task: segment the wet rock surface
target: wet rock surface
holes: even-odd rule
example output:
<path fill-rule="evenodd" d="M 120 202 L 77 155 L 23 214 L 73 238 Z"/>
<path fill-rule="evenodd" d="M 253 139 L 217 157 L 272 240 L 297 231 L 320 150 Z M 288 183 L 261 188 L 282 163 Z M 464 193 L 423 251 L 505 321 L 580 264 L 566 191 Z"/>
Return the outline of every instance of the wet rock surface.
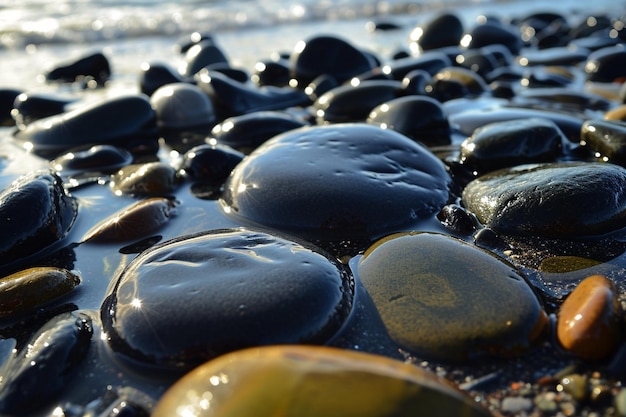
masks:
<path fill-rule="evenodd" d="M 123 271 L 102 306 L 101 315 L 109 345 L 117 352 L 146 364 L 186 370 L 216 356 L 245 347 L 287 343 L 324 344 L 341 327 L 351 309 L 353 293 L 352 277 L 336 260 L 318 249 L 264 233 L 236 229 L 217 231 L 182 237 L 145 251 Z"/>
<path fill-rule="evenodd" d="M 173 408 L 213 405 L 211 395 L 242 407 L 240 415 L 258 415 L 259 395 L 295 399 L 299 388 L 325 390 L 324 400 L 305 407 L 312 415 L 413 415 L 412 403 L 427 404 L 428 415 L 598 416 L 626 414 L 624 323 L 626 252 L 624 201 L 624 114 L 623 18 L 580 13 L 576 17 L 544 12 L 504 18 L 486 16 L 468 25 L 446 12 L 411 27 L 378 21 L 375 37 L 394 40 L 373 51 L 351 40 L 323 34 L 294 40 L 292 49 L 271 58 L 259 57 L 255 69 L 234 67 L 213 34 L 194 34 L 180 43 L 177 57 L 137 68 L 137 93 L 115 91 L 116 74 L 79 65 L 61 82 L 49 80 L 42 91 L 0 90 L 0 268 L 8 280 L 0 282 L 0 415 L 54 416 L 171 415 Z M 220 371 L 227 358 L 235 358 L 226 369 L 238 388 L 233 394 Z M 162 396 L 169 387 L 186 392 L 181 403 Z M 230 351 L 261 345 L 255 354 Z M 177 387 L 176 381 L 197 365 L 186 382 Z M 318 350 L 304 344 L 333 346 Z"/>

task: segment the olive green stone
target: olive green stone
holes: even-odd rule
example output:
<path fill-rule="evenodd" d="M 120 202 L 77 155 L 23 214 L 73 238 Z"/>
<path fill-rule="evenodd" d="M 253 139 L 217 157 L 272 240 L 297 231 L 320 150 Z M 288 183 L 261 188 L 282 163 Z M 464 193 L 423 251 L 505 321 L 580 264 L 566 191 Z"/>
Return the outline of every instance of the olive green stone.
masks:
<path fill-rule="evenodd" d="M 547 323 L 547 316 L 530 287 L 513 267 L 488 252 L 449 236 L 429 233 L 399 233 L 378 241 L 360 259 L 357 266 L 357 275 L 371 296 L 392 339 L 403 347 L 427 359 L 462 360 L 488 353 L 507 356 L 527 351 L 544 333 Z"/>

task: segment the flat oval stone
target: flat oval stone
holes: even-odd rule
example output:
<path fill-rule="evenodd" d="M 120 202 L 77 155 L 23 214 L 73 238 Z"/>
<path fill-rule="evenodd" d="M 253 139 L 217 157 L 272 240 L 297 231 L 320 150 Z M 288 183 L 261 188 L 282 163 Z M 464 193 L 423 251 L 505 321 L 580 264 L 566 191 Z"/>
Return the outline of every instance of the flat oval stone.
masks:
<path fill-rule="evenodd" d="M 129 165 L 119 170 L 111 176 L 110 187 L 111 191 L 116 195 L 167 196 L 175 190 L 181 181 L 177 171 L 170 165 L 163 162 L 157 161 L 146 163 Z"/>
<path fill-rule="evenodd" d="M 227 180 L 221 202 L 225 212 L 248 221 L 300 235 L 334 239 L 362 238 L 385 234 L 435 215 L 447 201 L 450 178 L 443 165 L 427 148 L 396 132 L 366 124 L 337 124 L 333 125 L 302 128 L 277 136 L 264 144 L 240 163 Z"/>
<path fill-rule="evenodd" d="M 626 77 L 626 48 L 621 45 L 611 46 L 599 49 L 591 53 L 585 63 L 584 68 L 588 81 L 610 83 L 617 82 L 622 83 Z"/>
<path fill-rule="evenodd" d="M 58 172 L 69 173 L 67 172 L 86 171 L 104 173 L 109 173 L 118 170 L 132 162 L 133 158 L 132 154 L 124 148 L 110 145 L 95 145 L 87 148 L 79 148 L 59 156 L 50 162 L 51 168 Z"/>
<path fill-rule="evenodd" d="M 469 168 L 480 173 L 527 163 L 555 161 L 561 154 L 562 147 L 566 140 L 562 132 L 555 123 L 547 119 L 529 118 L 488 124 L 476 130 L 473 135 L 464 141 L 461 145 L 461 162 Z"/>
<path fill-rule="evenodd" d="M 476 25 L 469 33 L 469 41 L 466 46 L 472 49 L 483 47 L 488 45 L 499 44 L 506 46 L 513 55 L 517 55 L 520 51 L 522 47 L 522 40 L 518 29 L 514 26 L 490 19 L 484 23 Z"/>
<path fill-rule="evenodd" d="M 190 47 L 185 53 L 184 62 L 178 69 L 181 76 L 188 77 L 192 77 L 203 68 L 209 65 L 219 63 L 228 63 L 228 59 L 226 55 L 213 39 L 204 39 Z"/>
<path fill-rule="evenodd" d="M 212 102 L 206 94 L 197 86 L 187 83 L 171 83 L 163 86 L 157 89 L 150 98 L 150 102 L 155 111 L 157 120 L 157 127 L 165 129 L 186 129 L 203 127 L 208 130 L 215 124 L 216 118 Z"/>
<path fill-rule="evenodd" d="M 424 96 L 404 96 L 387 101 L 372 109 L 366 122 L 396 131 L 405 135 L 428 146 L 439 146 L 451 144 L 449 123 L 441 105 L 437 100 Z"/>
<path fill-rule="evenodd" d="M 101 308 L 103 331 L 107 334 L 109 346 L 121 355 L 144 363 L 172 369 L 188 369 L 214 357 L 230 351 L 252 346 L 291 343 L 324 343 L 338 330 L 351 310 L 353 289 L 352 276 L 336 259 L 312 246 L 264 233 L 241 229 L 215 230 L 178 238 L 146 250 L 133 260 L 120 275 Z"/>
<path fill-rule="evenodd" d="M 126 148 L 132 148 L 134 142 L 150 141 L 157 142 L 156 129 L 156 116 L 147 97 L 140 95 L 130 95 L 103 100 L 83 106 L 77 109 L 54 116 L 43 118 L 29 124 L 14 134 L 14 138 L 20 142 L 28 149 L 45 156 L 50 154 L 55 156 L 72 148 L 96 144 L 120 145 Z"/>
<path fill-rule="evenodd" d="M 102 85 L 108 80 L 111 75 L 111 69 L 109 61 L 104 54 L 100 52 L 85 56 L 64 65 L 58 66 L 47 73 L 46 78 L 47 81 L 63 82 L 70 82 L 81 81 L 86 79 L 95 81 L 98 85 Z"/>
<path fill-rule="evenodd" d="M 232 416 L 245 417 L 262 416 L 337 417 L 411 417 L 425 414 L 435 417 L 461 416 L 472 417 L 488 417 L 492 414 L 446 380 L 416 366 L 376 355 L 327 347 L 305 346 L 273 346 L 243 350 L 228 354 L 201 365 L 178 381 L 165 393 L 152 412 L 153 417 L 179 416 L 181 409 L 196 417 L 219 417 Z"/>
<path fill-rule="evenodd" d="M 558 238 L 594 235 L 609 232 L 620 228 L 626 225 L 626 169 L 617 165 L 602 163 L 570 162 L 572 163 L 524 165 L 508 169 L 495 171 L 475 179 L 467 185 L 462 194 L 463 205 L 477 216 L 479 221 L 500 233 L 524 235 L 535 235 Z"/>
<path fill-rule="evenodd" d="M 461 361 L 486 354 L 508 356 L 525 352 L 542 339 L 547 328 L 548 319 L 537 298 L 522 276 L 515 268 L 488 252 L 450 236 L 428 233 L 398 233 L 380 240 L 370 247 L 356 265 L 356 275 L 370 295 L 392 339 L 406 349 L 426 359 Z"/>
<path fill-rule="evenodd" d="M 7 265 L 33 255 L 63 240 L 71 230 L 78 213 L 78 202 L 64 189 L 62 179 L 51 170 L 41 170 L 25 174 L 17 179 L 0 194 L 0 228 L 4 236 L 0 241 L 0 265 Z"/>
<path fill-rule="evenodd" d="M 101 221 L 87 231 L 81 240 L 81 242 L 89 241 L 94 242 L 119 242 L 131 240 L 138 240 L 157 230 L 168 222 L 175 214 L 176 202 L 170 199 L 162 197 L 152 197 L 132 204 L 122 209 Z"/>
<path fill-rule="evenodd" d="M 462 22 L 458 16 L 452 13 L 442 13 L 435 16 L 413 30 L 410 35 L 410 41 L 418 46 L 422 50 L 430 50 L 450 46 L 455 46 L 459 44 L 464 33 L 464 27 Z"/>
<path fill-rule="evenodd" d="M 0 278 L 0 318 L 8 317 L 26 313 L 66 295 L 80 283 L 80 277 L 72 272 L 61 268 L 51 267 L 31 267 Z"/>
<path fill-rule="evenodd" d="M 595 156 L 607 158 L 606 160 L 623 166 L 626 165 L 626 122 L 609 120 L 592 119 L 584 121 L 581 131 L 581 144 L 597 154 Z"/>
<path fill-rule="evenodd" d="M 316 36 L 297 43 L 290 57 L 291 75 L 302 89 L 317 77 L 326 74 L 335 78 L 340 84 L 355 76 L 368 72 L 376 67 L 376 62 L 371 56 L 361 51 L 347 41 L 335 36 Z"/>
<path fill-rule="evenodd" d="M 612 281 L 601 275 L 594 275 L 584 279 L 566 298 L 559 310 L 557 325 L 557 338 L 561 346 L 569 352 L 583 359 L 590 360 L 605 359 L 615 352 L 622 340 L 621 318 L 623 314 L 618 298 L 618 294 Z"/>

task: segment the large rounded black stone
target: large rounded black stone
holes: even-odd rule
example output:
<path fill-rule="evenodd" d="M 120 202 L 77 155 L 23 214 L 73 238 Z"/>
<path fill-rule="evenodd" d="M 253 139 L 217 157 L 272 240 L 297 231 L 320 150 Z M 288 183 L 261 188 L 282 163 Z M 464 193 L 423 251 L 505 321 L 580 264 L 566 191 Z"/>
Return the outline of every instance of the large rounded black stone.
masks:
<path fill-rule="evenodd" d="M 227 181 L 221 202 L 225 212 L 242 219 L 310 238 L 334 239 L 370 238 L 411 226 L 418 220 L 428 218 L 438 212 L 447 201 L 450 178 L 443 164 L 427 148 L 396 132 L 367 124 L 337 124 L 325 126 L 300 128 L 273 138 L 258 148 L 237 166 Z"/>

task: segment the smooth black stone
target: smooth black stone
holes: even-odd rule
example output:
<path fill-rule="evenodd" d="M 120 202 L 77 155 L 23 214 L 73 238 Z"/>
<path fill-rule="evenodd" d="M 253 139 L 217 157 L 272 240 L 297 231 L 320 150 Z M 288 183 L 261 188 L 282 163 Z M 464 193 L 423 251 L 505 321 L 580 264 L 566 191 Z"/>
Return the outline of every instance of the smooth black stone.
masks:
<path fill-rule="evenodd" d="M 329 123 L 354 122 L 364 122 L 375 107 L 385 102 L 393 99 L 401 95 L 403 87 L 401 81 L 387 80 L 374 80 L 362 82 L 355 86 L 348 84 L 340 86 L 330 90 L 318 98 L 313 105 L 316 110 L 317 119 L 319 124 Z"/>
<path fill-rule="evenodd" d="M 536 109 L 531 109 L 515 107 L 487 107 L 457 113 L 449 115 L 448 119 L 452 128 L 469 137 L 473 134 L 476 129 L 490 123 L 531 118 L 542 118 L 552 120 L 572 143 L 578 143 L 580 139 L 580 134 L 583 122 L 582 118 L 566 113 Z"/>
<path fill-rule="evenodd" d="M 584 70 L 588 81 L 609 83 L 616 82 L 622 82 L 626 77 L 626 48 L 621 45 L 603 48 L 595 51 L 590 54 L 584 66 Z"/>
<path fill-rule="evenodd" d="M 188 82 L 188 80 L 183 77 L 170 66 L 168 64 L 160 63 L 145 63 L 141 65 L 140 77 L 139 81 L 140 91 L 145 95 L 150 96 L 159 88 L 167 84 L 183 82 Z"/>
<path fill-rule="evenodd" d="M 243 153 L 248 154 L 269 139 L 277 135 L 306 125 L 306 123 L 285 113 L 276 111 L 261 111 L 233 117 L 227 119 L 213 128 L 210 136 L 217 141 L 217 143 L 226 145 Z"/>
<path fill-rule="evenodd" d="M 115 285 L 101 306 L 101 318 L 109 346 L 122 357 L 130 358 L 140 363 L 175 370 L 187 370 L 219 355 L 245 347 L 289 343 L 323 344 L 337 332 L 350 313 L 354 288 L 353 280 L 348 270 L 333 257 L 310 244 L 247 229 L 221 229 L 183 236 L 152 247 L 135 258 L 115 280 Z"/>
<path fill-rule="evenodd" d="M 429 86 L 432 80 L 432 76 L 426 71 L 417 69 L 419 70 L 413 70 L 406 74 L 402 81 L 402 86 L 405 94 L 410 95 L 427 95 L 427 86 Z"/>
<path fill-rule="evenodd" d="M 336 79 L 329 75 L 325 75 L 321 75 L 315 78 L 304 90 L 312 102 L 314 102 L 320 97 L 324 94 L 333 89 L 340 86 Z"/>
<path fill-rule="evenodd" d="M 291 73 L 288 59 L 281 59 L 274 60 L 268 60 L 260 61 L 255 64 L 253 73 L 251 77 L 251 80 L 260 86 L 270 86 L 283 87 L 288 85 L 291 78 Z"/>
<path fill-rule="evenodd" d="M 0 126 L 13 126 L 15 122 L 12 116 L 12 112 L 16 98 L 22 94 L 22 91 L 20 90 L 9 88 L 0 88 Z"/>
<path fill-rule="evenodd" d="M 371 56 L 358 49 L 346 40 L 333 36 L 315 36 L 307 40 L 299 42 L 290 57 L 291 75 L 302 89 L 320 75 L 326 74 L 335 78 L 340 84 L 359 74 L 365 73 L 375 68 L 377 64 Z"/>
<path fill-rule="evenodd" d="M 546 65 L 555 66 L 559 65 L 564 66 L 574 66 L 582 62 L 586 61 L 589 55 L 590 51 L 581 47 L 574 48 L 568 47 L 555 47 L 538 50 L 527 49 L 518 57 L 524 66 L 529 66 Z"/>
<path fill-rule="evenodd" d="M 483 48 L 480 49 L 469 49 L 457 57 L 457 64 L 462 67 L 471 70 L 475 72 L 484 78 L 489 73 L 499 66 L 495 57 L 488 53 L 484 53 Z"/>
<path fill-rule="evenodd" d="M 284 87 L 283 88 L 270 86 L 255 88 L 231 79 L 220 72 L 203 69 L 196 76 L 199 87 L 208 94 L 215 108 L 218 121 L 223 120 L 228 117 L 236 116 L 259 111 L 274 110 L 281 110 L 295 106 L 302 106 L 310 104 L 308 96 L 302 91 Z"/>
<path fill-rule="evenodd" d="M 477 178 L 466 186 L 462 194 L 462 205 L 474 213 L 480 222 L 500 234 L 539 236 L 554 238 L 571 238 L 604 234 L 626 226 L 626 189 L 623 185 L 626 181 L 626 169 L 615 164 L 601 163 L 570 162 L 570 163 L 521 165 L 513 168 L 495 171 Z"/>
<path fill-rule="evenodd" d="M 104 54 L 100 53 L 96 53 L 77 60 L 66 65 L 57 67 L 46 74 L 46 80 L 50 81 L 65 82 L 71 83 L 78 81 L 93 79 L 99 85 L 103 84 L 111 77 L 111 68 L 108 60 Z"/>
<path fill-rule="evenodd" d="M 213 104 L 209 98 L 202 89 L 195 85 L 187 83 L 173 83 L 162 86 L 154 92 L 150 98 L 150 103 L 156 114 L 157 124 L 158 128 L 162 131 L 166 130 L 175 131 L 197 131 L 203 133 L 207 133 L 216 122 L 216 117 Z"/>
<path fill-rule="evenodd" d="M 23 175 L 16 180 L 0 194 L 0 228 L 3 232 L 3 237 L 0 243 L 0 266 L 5 266 L 32 256 L 39 256 L 40 252 L 61 242 L 71 230 L 77 216 L 78 208 L 78 202 L 65 191 L 61 178 L 52 171 L 42 170 Z"/>
<path fill-rule="evenodd" d="M 228 64 L 229 62 L 228 58 L 219 46 L 212 40 L 203 40 L 190 47 L 185 54 L 184 62 L 178 69 L 179 74 L 184 77 L 192 77 L 202 69 L 212 64 Z"/>
<path fill-rule="evenodd" d="M 596 34 L 600 31 L 603 31 L 607 29 L 611 29 L 613 27 L 613 23 L 611 18 L 605 15 L 590 15 L 585 18 L 581 19 L 579 24 L 571 29 L 571 36 L 578 39 L 590 37 Z"/>
<path fill-rule="evenodd" d="M 555 87 L 553 88 L 531 88 L 519 91 L 516 97 L 512 100 L 512 104 L 527 107 L 531 107 L 577 112 L 584 113 L 588 111 L 607 111 L 612 105 L 611 101 L 601 96 L 590 93 L 585 93 L 573 88 L 563 87 Z"/>
<path fill-rule="evenodd" d="M 472 214 L 468 213 L 466 209 L 456 204 L 450 204 L 443 207 L 441 211 L 437 215 L 437 219 L 449 230 L 462 236 L 469 236 L 478 228 L 477 221 Z"/>
<path fill-rule="evenodd" d="M 86 171 L 102 173 L 111 173 L 129 164 L 133 161 L 133 157 L 131 153 L 123 148 L 110 145 L 97 145 L 86 148 L 75 149 L 49 162 L 50 166 L 55 170 L 65 174 L 72 171 Z"/>
<path fill-rule="evenodd" d="M 275 137 L 265 143 L 241 162 L 227 180 L 221 202 L 224 211 L 235 219 L 240 219 L 295 234 L 304 238 L 330 241 L 350 239 L 366 239 L 410 226 L 419 221 L 431 218 L 448 201 L 450 178 L 440 160 L 425 147 L 394 131 L 363 123 L 350 124 L 334 124 L 297 129 Z"/>
<path fill-rule="evenodd" d="M 461 162 L 471 170 L 476 171 L 479 175 L 494 170 L 528 163 L 551 162 L 556 160 L 561 154 L 561 149 L 566 140 L 563 134 L 555 123 L 546 119 L 530 118 L 489 124 L 476 129 L 473 135 L 461 144 Z"/>
<path fill-rule="evenodd" d="M 419 49 L 424 50 L 431 50 L 445 47 L 458 45 L 464 33 L 464 27 L 462 21 L 454 13 L 442 13 L 434 17 L 412 31 L 410 35 L 410 41 L 418 45 Z"/>
<path fill-rule="evenodd" d="M 28 147 L 32 147 L 33 152 L 45 156 L 56 156 L 72 148 L 95 144 L 106 144 L 122 146 L 132 151 L 136 147 L 143 147 L 144 142 L 157 143 L 156 115 L 147 97 L 143 95 L 130 95 L 108 99 L 87 105 L 72 111 L 38 120 L 15 132 L 14 139 Z"/>
<path fill-rule="evenodd" d="M 471 39 L 467 47 L 471 49 L 480 48 L 488 45 L 499 44 L 506 46 L 513 55 L 518 55 L 523 45 L 518 29 L 513 26 L 491 20 L 489 20 L 485 23 L 477 25 L 469 32 Z"/>
<path fill-rule="evenodd" d="M 568 23 L 565 17 L 558 13 L 548 12 L 535 12 L 518 19 L 513 19 L 512 23 L 517 26 L 519 26 L 522 32 L 526 28 L 532 28 L 535 33 L 539 33 L 543 30 L 552 26 L 561 27 L 567 27 Z"/>
<path fill-rule="evenodd" d="M 133 196 L 154 196 L 169 197 L 180 184 L 182 179 L 176 169 L 169 164 L 161 161 L 132 164 L 124 167 L 112 175 L 109 185 L 112 192 L 118 196 L 126 195 Z"/>
<path fill-rule="evenodd" d="M 203 68 L 209 71 L 216 71 L 220 72 L 230 78 L 241 83 L 245 83 L 250 81 L 250 75 L 245 69 L 241 68 L 235 68 L 231 66 L 227 63 L 216 63 L 210 64 Z"/>
<path fill-rule="evenodd" d="M 441 105 L 437 100 L 424 96 L 405 96 L 388 101 L 373 109 L 366 122 L 396 131 L 428 146 L 443 146 L 451 143 L 449 123 Z"/>
<path fill-rule="evenodd" d="M 388 74 L 395 80 L 402 80 L 409 72 L 416 70 L 423 70 L 432 75 L 447 67 L 451 66 L 452 62 L 446 53 L 439 51 L 428 51 L 421 54 L 417 57 L 409 57 L 395 60 L 385 65 L 382 70 L 387 74 Z"/>
<path fill-rule="evenodd" d="M 32 336 L 28 343 L 16 352 L 15 356 L 10 358 L 3 370 L 3 377 L 0 383 L 0 414 L 14 416 L 30 416 L 41 409 L 57 400 L 64 390 L 78 364 L 83 360 L 90 346 L 93 331 L 91 318 L 84 313 L 67 313 L 55 317 L 47 323 Z"/>
<path fill-rule="evenodd" d="M 490 90 L 484 79 L 480 75 L 473 71 L 462 67 L 447 67 L 433 75 L 429 88 L 427 90 L 429 95 L 441 102 L 449 101 L 456 98 L 481 96 L 489 92 Z"/>
<path fill-rule="evenodd" d="M 618 121 L 611 121 L 599 119 L 592 119 L 584 122 L 581 131 L 581 144 L 586 148 L 600 156 L 605 157 L 610 162 L 625 166 L 626 164 L 626 123 Z"/>
<path fill-rule="evenodd" d="M 182 37 L 177 41 L 176 47 L 181 54 L 185 54 L 190 48 L 199 43 L 205 41 L 214 41 L 215 39 L 212 33 L 198 32 L 194 32 L 190 34 Z"/>
<path fill-rule="evenodd" d="M 14 118 L 18 128 L 22 129 L 27 125 L 39 119 L 60 114 L 65 112 L 70 104 L 77 100 L 70 98 L 65 98 L 51 94 L 37 93 L 24 93 L 16 97 L 13 106 L 12 117 Z"/>
<path fill-rule="evenodd" d="M 225 145 L 214 145 L 207 144 L 194 147 L 184 154 L 181 168 L 183 169 L 185 173 L 195 179 L 215 184 L 222 183 L 228 176 L 236 165 L 243 159 L 245 155 Z"/>

